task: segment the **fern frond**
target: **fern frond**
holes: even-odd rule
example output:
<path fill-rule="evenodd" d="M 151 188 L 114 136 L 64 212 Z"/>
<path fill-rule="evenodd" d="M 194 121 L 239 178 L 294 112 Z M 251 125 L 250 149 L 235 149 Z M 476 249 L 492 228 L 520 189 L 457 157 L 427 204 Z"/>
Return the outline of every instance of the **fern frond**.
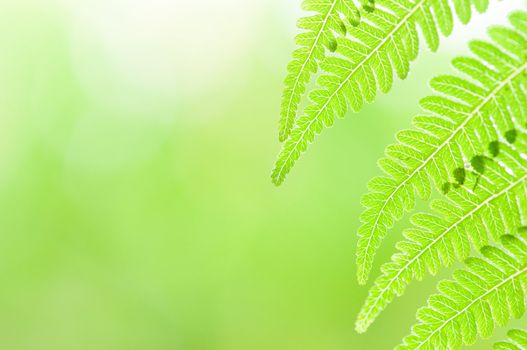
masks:
<path fill-rule="evenodd" d="M 429 298 L 427 307 L 421 308 L 417 314 L 419 323 L 412 328 L 412 333 L 403 339 L 403 344 L 397 347 L 398 350 L 409 349 L 459 349 L 462 344 L 472 345 L 479 336 L 486 338 L 491 336 L 496 326 L 503 326 L 512 318 L 520 318 L 525 312 L 525 296 L 524 291 L 527 286 L 527 246 L 524 235 L 518 237 L 507 235 L 500 238 L 504 249 L 488 246 L 481 248 L 482 258 L 470 258 L 466 260 L 467 269 L 454 272 L 454 280 L 448 281 L 441 281 L 438 286 L 440 293 Z"/>
<path fill-rule="evenodd" d="M 361 217 L 362 225 L 359 229 L 359 240 L 357 248 L 357 278 L 360 283 L 365 283 L 370 272 L 375 253 L 388 230 L 405 212 L 413 209 L 416 195 L 428 200 L 431 190 L 431 180 L 439 189 L 448 177 L 453 164 L 461 167 L 476 155 L 485 153 L 487 145 L 508 131 L 515 129 L 527 114 L 527 99 L 525 90 L 527 83 L 527 31 L 524 24 L 527 13 L 519 11 L 510 17 L 515 30 L 502 27 L 492 28 L 489 33 L 494 42 L 474 41 L 469 44 L 475 58 L 461 57 L 453 61 L 455 68 L 468 77 L 443 76 L 433 79 L 431 85 L 440 95 L 424 98 L 421 102 L 421 107 L 432 114 L 425 116 L 419 116 L 414 119 L 415 129 L 402 131 L 397 136 L 398 143 L 386 148 L 386 157 L 378 163 L 387 176 L 374 178 L 368 185 L 370 192 L 362 198 L 362 203 L 366 208 Z"/>
<path fill-rule="evenodd" d="M 516 138 L 514 145 L 504 143 L 492 144 L 500 150 L 495 159 L 487 158 L 482 165 L 482 173 L 466 172 L 463 185 L 449 192 L 446 200 L 437 200 L 432 203 L 432 208 L 440 215 L 424 214 L 415 214 L 411 221 L 417 226 L 403 233 L 407 239 L 397 244 L 400 251 L 393 256 L 391 261 L 381 266 L 382 274 L 375 282 L 357 318 L 356 331 L 363 333 L 375 319 L 395 297 L 403 294 L 406 287 L 413 279 L 421 280 L 428 270 L 431 274 L 436 274 L 443 265 L 450 266 L 455 260 L 464 260 L 470 252 L 470 241 L 477 249 L 489 243 L 489 235 L 495 241 L 499 232 L 512 232 L 518 227 L 523 225 L 527 211 L 527 155 L 519 150 L 527 150 L 527 135 L 523 133 Z"/>
<path fill-rule="evenodd" d="M 296 42 L 300 47 L 293 52 L 293 59 L 288 65 L 288 74 L 285 80 L 285 86 L 282 97 L 280 126 L 279 137 L 281 142 L 287 139 L 294 124 L 301 99 L 312 74 L 318 71 L 320 61 L 324 59 L 326 50 L 335 51 L 338 43 L 335 38 L 335 33 L 346 34 L 346 26 L 343 19 L 354 25 L 358 25 L 360 18 L 360 12 L 351 0 L 304 0 L 302 9 L 316 14 L 300 19 L 297 26 L 305 31 L 296 37 Z"/>
<path fill-rule="evenodd" d="M 496 350 L 527 350 L 527 332 L 523 330 L 515 329 L 511 329 L 507 334 L 509 338 L 507 341 L 504 341 L 495 343 L 493 349 Z"/>
<path fill-rule="evenodd" d="M 353 111 L 360 110 L 364 102 L 371 102 L 375 99 L 378 87 L 382 92 L 387 92 L 391 89 L 394 71 L 401 80 L 407 76 L 409 69 L 409 63 L 417 57 L 419 43 L 417 27 L 419 27 L 429 47 L 434 51 L 439 47 L 439 31 L 445 36 L 451 33 L 453 25 L 451 6 L 447 0 L 382 0 L 376 2 L 375 11 L 364 16 L 364 20 L 357 26 L 349 29 L 348 38 L 337 38 L 336 51 L 340 57 L 327 57 L 320 66 L 326 73 L 319 78 L 318 84 L 321 88 L 310 93 L 309 98 L 311 102 L 293 128 L 280 153 L 272 174 L 273 182 L 278 185 L 282 183 L 286 175 L 317 134 L 325 127 L 329 127 L 333 124 L 335 117 L 343 117 L 350 106 Z M 489 0 L 454 0 L 454 6 L 463 22 L 469 22 L 472 2 L 478 11 L 484 11 Z"/>

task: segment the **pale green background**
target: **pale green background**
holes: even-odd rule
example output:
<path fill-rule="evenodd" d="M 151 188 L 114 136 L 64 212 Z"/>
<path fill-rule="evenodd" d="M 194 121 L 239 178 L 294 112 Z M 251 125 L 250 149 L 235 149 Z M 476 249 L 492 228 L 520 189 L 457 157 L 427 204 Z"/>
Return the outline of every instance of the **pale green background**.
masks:
<path fill-rule="evenodd" d="M 292 46 L 299 1 L 257 0 L 119 0 L 0 0 L 0 350 L 295 350 L 386 349 L 396 345 L 415 319 L 415 311 L 434 289 L 434 278 L 412 285 L 405 296 L 395 301 L 364 336 L 354 333 L 354 319 L 368 290 L 355 282 L 354 251 L 361 195 L 369 178 L 380 173 L 375 163 L 398 129 L 409 126 L 410 118 L 418 112 L 417 100 L 430 92 L 427 82 L 434 72 L 450 72 L 448 61 L 464 48 L 468 37 L 483 37 L 486 24 L 503 22 L 506 12 L 521 2 L 513 0 L 493 5 L 491 13 L 465 28 L 456 25 L 456 35 L 434 57 L 424 49 L 407 82 L 396 82 L 394 92 L 358 114 L 350 116 L 322 135 L 280 189 L 271 185 L 269 174 L 278 149 L 277 123 L 282 82 Z M 382 248 L 374 270 L 394 252 L 394 244 L 401 236 L 402 224 L 392 231 Z"/>

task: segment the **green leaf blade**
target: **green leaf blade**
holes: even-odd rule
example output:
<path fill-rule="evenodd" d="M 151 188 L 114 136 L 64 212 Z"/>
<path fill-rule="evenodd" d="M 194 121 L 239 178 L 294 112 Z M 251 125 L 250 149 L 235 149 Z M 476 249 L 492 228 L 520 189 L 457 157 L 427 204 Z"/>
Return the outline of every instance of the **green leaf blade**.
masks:
<path fill-rule="evenodd" d="M 345 26 L 342 20 L 341 15 L 350 23 L 358 24 L 360 18 L 358 10 L 352 1 L 346 0 L 304 0 L 303 9 L 315 13 L 311 16 L 300 19 L 297 27 L 305 31 L 298 35 L 295 40 L 299 48 L 293 52 L 293 59 L 288 65 L 288 73 L 285 79 L 281 105 L 279 138 L 282 143 L 288 138 L 295 123 L 300 102 L 312 75 L 318 72 L 320 63 L 326 56 L 326 50 L 334 51 L 337 45 L 336 34 L 342 34 Z"/>
<path fill-rule="evenodd" d="M 512 121 L 516 120 L 520 125 L 526 114 L 527 98 L 524 91 L 527 84 L 527 57 L 522 55 L 523 49 L 515 44 L 511 44 L 511 36 L 497 35 L 494 28 L 493 43 L 479 41 L 473 42 L 471 46 L 476 58 L 457 58 L 453 63 L 467 78 L 452 76 L 440 76 L 432 80 L 432 87 L 440 94 L 424 98 L 421 102 L 421 107 L 431 115 L 414 118 L 415 131 L 402 131 L 398 136 L 398 143 L 387 147 L 385 154 L 391 165 L 391 169 L 398 168 L 397 175 L 381 190 L 372 189 L 362 202 L 365 207 L 365 214 L 361 218 L 362 224 L 358 231 L 359 239 L 357 246 L 357 276 L 359 283 L 364 284 L 369 276 L 375 253 L 386 235 L 388 230 L 404 213 L 413 210 L 416 192 L 423 199 L 428 199 L 432 183 L 439 189 L 451 188 L 451 178 L 458 187 L 461 183 L 457 183 L 455 166 L 462 170 L 465 162 L 479 155 L 486 155 L 489 144 L 517 128 Z M 527 36 L 527 32 L 520 31 L 518 26 L 513 32 L 519 37 L 513 43 L 523 42 Z M 503 33 L 510 29 L 499 30 Z"/>
<path fill-rule="evenodd" d="M 524 235 L 518 238 L 509 236 L 501 242 L 505 248 L 486 247 L 481 250 L 482 258 L 471 258 L 466 261 L 466 270 L 460 270 L 454 273 L 454 280 L 450 281 L 447 289 L 444 283 L 440 293 L 429 298 L 428 306 L 420 310 L 417 315 L 419 323 L 412 328 L 412 333 L 403 339 L 403 343 L 396 348 L 401 350 L 420 349 L 459 349 L 466 340 L 468 345 L 473 342 L 473 333 L 468 337 L 460 332 L 462 323 L 482 338 L 486 338 L 493 334 L 494 327 L 504 325 L 515 316 L 513 310 L 517 304 L 521 304 L 524 310 L 526 300 L 524 295 L 510 292 L 518 283 L 525 287 L 527 271 L 527 261 L 523 260 L 523 253 L 518 255 L 513 251 L 527 252 L 527 247 Z"/>

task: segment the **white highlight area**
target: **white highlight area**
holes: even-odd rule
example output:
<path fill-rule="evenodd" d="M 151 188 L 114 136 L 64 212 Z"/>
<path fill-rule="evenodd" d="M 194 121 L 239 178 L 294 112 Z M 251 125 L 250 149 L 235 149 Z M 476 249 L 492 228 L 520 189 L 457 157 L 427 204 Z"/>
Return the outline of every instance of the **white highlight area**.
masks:
<path fill-rule="evenodd" d="M 263 2 L 255 0 L 236 0 L 208 1 L 180 0 L 57 0 L 62 2 L 69 14 L 72 31 L 72 49 L 79 73 L 89 75 L 85 79 L 93 85 L 95 80 L 94 74 L 107 84 L 116 84 L 116 94 L 119 89 L 134 87 L 142 94 L 151 92 L 157 96 L 174 97 L 176 92 L 182 98 L 191 96 L 224 78 L 223 73 L 227 67 L 243 60 L 244 51 L 250 42 L 256 21 L 255 17 Z M 97 86 L 91 86 L 92 90 L 101 91 Z"/>

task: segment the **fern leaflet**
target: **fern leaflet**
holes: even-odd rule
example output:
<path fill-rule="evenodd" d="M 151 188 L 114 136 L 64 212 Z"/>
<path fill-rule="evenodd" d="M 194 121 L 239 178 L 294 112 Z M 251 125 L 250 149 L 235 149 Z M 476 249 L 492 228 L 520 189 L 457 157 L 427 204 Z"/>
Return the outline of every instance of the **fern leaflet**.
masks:
<path fill-rule="evenodd" d="M 453 23 L 451 6 L 447 0 L 384 0 L 376 2 L 375 11 L 364 16 L 365 20 L 355 27 L 349 29 L 349 38 L 337 38 L 336 52 L 340 55 L 325 58 L 320 67 L 327 73 L 319 77 L 318 84 L 321 88 L 310 93 L 309 98 L 311 102 L 294 126 L 279 155 L 272 174 L 273 183 L 280 185 L 302 153 L 324 127 L 329 127 L 333 124 L 335 116 L 343 118 L 350 104 L 352 111 L 359 111 L 365 101 L 370 103 L 375 99 L 378 87 L 382 92 L 388 92 L 392 87 L 394 70 L 398 78 L 405 79 L 409 70 L 409 63 L 417 57 L 419 42 L 417 28 L 419 26 L 427 44 L 434 52 L 439 45 L 439 31 L 446 36 L 451 34 Z M 475 6 L 480 13 L 487 8 L 488 0 L 453 0 L 455 9 L 463 22 L 469 22 L 471 14 L 471 1 Z"/>
<path fill-rule="evenodd" d="M 527 135 L 523 134 L 516 138 L 514 145 L 506 143 L 492 144 L 500 150 L 495 159 L 487 158 L 482 164 L 481 173 L 466 173 L 462 186 L 458 184 L 458 189 L 448 192 L 448 200 L 439 200 L 432 202 L 432 208 L 442 216 L 427 214 L 416 214 L 412 219 L 416 227 L 405 231 L 406 240 L 398 244 L 399 252 L 392 257 L 392 261 L 382 265 L 382 273 L 373 286 L 357 319 L 356 328 L 358 332 L 364 332 L 380 313 L 396 296 L 401 295 L 412 279 L 422 279 L 428 270 L 431 274 L 436 274 L 442 265 L 450 265 L 456 260 L 463 260 L 468 256 L 470 249 L 470 241 L 478 248 L 488 244 L 490 234 L 495 241 L 499 232 L 512 232 L 518 227 L 524 224 L 524 218 L 527 213 L 527 154 L 520 153 L 519 149 L 527 150 Z"/>
<path fill-rule="evenodd" d="M 507 334 L 510 340 L 495 343 L 493 349 L 496 350 L 527 350 L 527 332 L 523 330 L 515 329 L 511 329 Z"/>
<path fill-rule="evenodd" d="M 304 0 L 302 9 L 316 13 L 311 16 L 303 18 L 298 22 L 298 27 L 306 31 L 296 36 L 296 42 L 300 47 L 293 52 L 293 59 L 288 66 L 288 74 L 285 80 L 285 86 L 282 98 L 279 139 L 283 141 L 287 139 L 290 131 L 294 124 L 300 101 L 312 74 L 318 71 L 319 62 L 325 57 L 326 48 L 331 51 L 335 51 L 337 44 L 334 33 L 346 34 L 346 26 L 342 20 L 341 15 L 353 25 L 357 25 L 360 19 L 360 13 L 351 0 Z"/>
<path fill-rule="evenodd" d="M 482 248 L 481 252 L 484 258 L 470 258 L 466 260 L 467 269 L 454 272 L 454 281 L 441 281 L 438 286 L 440 293 L 429 298 L 427 306 L 418 311 L 417 316 L 420 322 L 412 328 L 412 333 L 403 340 L 403 344 L 397 347 L 398 350 L 409 349 L 459 349 L 462 344 L 472 345 L 479 335 L 484 338 L 491 336 L 495 326 L 503 326 L 512 318 L 519 318 L 525 313 L 525 298 L 524 291 L 527 286 L 527 246 L 524 236 L 518 237 L 506 235 L 500 239 L 504 249 L 487 246 Z"/>
<path fill-rule="evenodd" d="M 485 147 L 509 131 L 513 130 L 527 114 L 526 80 L 527 64 L 527 26 L 527 12 L 517 12 L 510 17 L 515 30 L 502 27 L 492 28 L 489 33 L 494 42 L 474 41 L 469 45 L 476 58 L 462 57 L 453 60 L 454 67 L 468 77 L 464 79 L 454 76 L 441 76 L 432 80 L 432 87 L 441 95 L 427 97 L 421 101 L 421 106 L 432 115 L 415 117 L 414 122 L 416 129 L 402 131 L 397 136 L 398 143 L 386 148 L 386 157 L 378 163 L 387 176 L 375 178 L 368 185 L 370 192 L 362 198 L 362 203 L 366 208 L 361 217 L 362 225 L 359 229 L 359 240 L 357 248 L 357 278 L 360 283 L 365 283 L 371 269 L 374 255 L 387 231 L 405 212 L 414 208 L 415 192 L 423 199 L 428 199 L 431 191 L 430 179 L 439 189 L 449 175 L 453 163 L 461 167 L 476 155 L 485 153 Z"/>

